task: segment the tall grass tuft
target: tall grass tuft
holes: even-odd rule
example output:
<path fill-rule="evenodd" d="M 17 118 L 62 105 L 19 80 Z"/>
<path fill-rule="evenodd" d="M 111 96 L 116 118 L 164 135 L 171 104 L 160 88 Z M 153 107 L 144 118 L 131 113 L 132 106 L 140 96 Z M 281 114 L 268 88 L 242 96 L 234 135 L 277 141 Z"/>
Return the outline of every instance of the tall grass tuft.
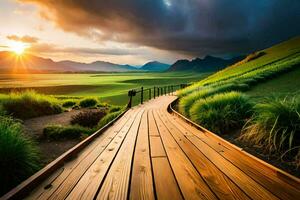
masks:
<path fill-rule="evenodd" d="M 49 125 L 45 127 L 43 131 L 44 136 L 48 139 L 54 140 L 73 139 L 77 139 L 83 136 L 87 135 L 91 135 L 94 131 L 93 129 L 82 127 L 77 125 L 69 126 L 53 125 Z"/>
<path fill-rule="evenodd" d="M 247 84 L 229 83 L 228 84 L 220 85 L 216 85 L 213 87 L 204 87 L 202 90 L 196 91 L 192 93 L 191 94 L 181 98 L 179 102 L 179 111 L 186 116 L 189 116 L 191 108 L 196 101 L 202 98 L 206 98 L 210 96 L 212 96 L 219 93 L 234 91 L 244 91 L 248 89 L 248 85 Z"/>
<path fill-rule="evenodd" d="M 2 109 L 6 112 L 6 114 L 12 115 L 14 117 L 22 119 L 26 119 L 40 116 L 61 113 L 62 109 L 56 99 L 45 95 L 39 94 L 32 90 L 16 93 L 11 93 L 2 97 L 0 101 L 2 105 Z"/>
<path fill-rule="evenodd" d="M 18 184 L 22 181 L 27 178 L 34 173 L 39 169 L 39 154 L 37 148 L 30 139 L 23 135 L 22 126 L 19 122 L 14 121 L 12 118 L 0 116 L 0 181 L 0 196 L 1 196 L 10 189 Z"/>
<path fill-rule="evenodd" d="M 118 117 L 124 110 L 123 108 L 122 110 L 121 110 L 114 112 L 109 113 L 100 120 L 97 127 L 99 128 L 99 129 L 103 127 L 111 121 Z"/>
<path fill-rule="evenodd" d="M 97 99 L 93 98 L 86 98 L 84 99 L 79 102 L 79 106 L 83 108 L 91 107 L 95 107 L 97 105 L 98 101 Z"/>
<path fill-rule="evenodd" d="M 100 120 L 106 115 L 106 111 L 104 110 L 90 110 L 86 111 L 83 111 L 73 116 L 72 115 L 71 124 L 76 124 L 85 127 L 93 128 L 93 127 L 97 125 Z"/>
<path fill-rule="evenodd" d="M 201 125 L 216 133 L 221 134 L 227 133 L 243 126 L 246 121 L 252 114 L 252 104 L 247 96 L 238 92 L 231 92 L 225 93 L 217 94 L 211 97 L 205 99 L 201 99 L 194 104 L 190 110 L 190 116 L 192 120 Z"/>
<path fill-rule="evenodd" d="M 298 151 L 300 147 L 300 100 L 299 96 L 293 96 L 295 97 L 282 99 L 276 98 L 268 99 L 267 103 L 261 103 L 255 106 L 255 113 L 253 117 L 248 122 L 243 129 L 240 139 L 248 143 L 262 146 L 266 151 L 270 153 L 275 152 L 281 152 L 286 151 L 298 145 Z"/>

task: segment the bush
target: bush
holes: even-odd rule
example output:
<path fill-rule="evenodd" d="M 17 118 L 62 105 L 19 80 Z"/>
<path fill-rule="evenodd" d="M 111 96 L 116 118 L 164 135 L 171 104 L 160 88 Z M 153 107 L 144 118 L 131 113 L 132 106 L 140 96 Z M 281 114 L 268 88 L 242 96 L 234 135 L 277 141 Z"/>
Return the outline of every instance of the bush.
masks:
<path fill-rule="evenodd" d="M 113 120 L 120 115 L 123 111 L 124 110 L 120 110 L 120 111 L 110 113 L 105 116 L 100 120 L 98 124 L 98 128 L 101 128 L 107 124 L 111 121 Z"/>
<path fill-rule="evenodd" d="M 72 107 L 76 105 L 76 102 L 74 101 L 69 101 L 71 100 L 64 102 L 62 105 L 63 107 L 68 108 Z"/>
<path fill-rule="evenodd" d="M 179 111 L 186 116 L 189 116 L 190 110 L 193 104 L 198 100 L 202 98 L 206 98 L 213 95 L 220 93 L 234 91 L 244 91 L 248 90 L 249 86 L 247 84 L 243 84 L 231 83 L 229 84 L 221 85 L 217 85 L 214 87 L 208 87 L 204 88 L 201 90 L 194 92 L 191 94 L 180 99 L 179 104 Z"/>
<path fill-rule="evenodd" d="M 246 120 L 251 116 L 252 112 L 252 104 L 247 96 L 237 92 L 231 92 L 225 93 L 217 94 L 211 97 L 197 101 L 190 110 L 190 115 L 192 120 L 199 124 L 200 124 L 214 132 L 219 134 L 223 133 L 227 133 L 243 126 Z"/>
<path fill-rule="evenodd" d="M 37 148 L 31 140 L 23 135 L 22 127 L 20 123 L 15 121 L 11 118 L 0 116 L 0 173 L 0 196 L 33 174 L 39 169 L 39 154 Z"/>
<path fill-rule="evenodd" d="M 89 127 L 91 128 L 97 125 L 100 120 L 106 115 L 106 112 L 104 110 L 100 110 L 94 111 L 90 110 L 88 111 L 84 111 L 77 114 L 73 116 L 72 115 L 71 124 L 77 124 L 84 127 Z"/>
<path fill-rule="evenodd" d="M 93 98 L 86 98 L 84 99 L 79 102 L 79 106 L 83 108 L 91 107 L 95 107 L 96 106 L 98 102 L 97 99 Z"/>
<path fill-rule="evenodd" d="M 115 112 L 122 110 L 123 107 L 121 106 L 112 106 L 110 107 L 108 112 L 110 113 Z"/>
<path fill-rule="evenodd" d="M 275 152 L 281 152 L 286 151 L 297 145 L 299 149 L 300 141 L 300 101 L 299 96 L 297 97 L 281 99 L 276 98 L 270 99 L 265 103 L 262 103 L 255 106 L 255 113 L 254 115 L 245 126 L 242 132 L 240 139 L 251 144 L 259 145 L 263 147 L 266 151 L 270 153 Z"/>
<path fill-rule="evenodd" d="M 24 91 L 26 92 L 18 93 L 11 93 L 4 98 L 2 100 L 2 109 L 8 114 L 21 119 L 25 119 L 46 115 L 57 114 L 62 112 L 63 111 L 56 99 L 48 96 L 39 94 L 33 91 Z"/>
<path fill-rule="evenodd" d="M 79 138 L 83 135 L 89 135 L 93 133 L 93 130 L 79 126 L 68 126 L 54 125 L 50 125 L 46 127 L 45 127 L 43 131 L 44 136 L 49 139 L 55 140 L 66 139 L 75 139 Z"/>

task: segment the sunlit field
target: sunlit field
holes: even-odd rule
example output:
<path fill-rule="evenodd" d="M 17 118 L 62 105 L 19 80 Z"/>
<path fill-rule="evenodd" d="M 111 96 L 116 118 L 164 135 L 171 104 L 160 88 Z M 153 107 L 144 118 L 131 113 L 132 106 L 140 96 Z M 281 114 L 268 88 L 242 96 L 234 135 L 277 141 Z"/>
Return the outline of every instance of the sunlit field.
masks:
<path fill-rule="evenodd" d="M 5 93 L 14 88 L 22 88 L 20 89 L 32 88 L 40 93 L 54 95 L 58 97 L 76 97 L 95 96 L 109 103 L 116 104 L 126 104 L 128 100 L 127 95 L 128 90 L 141 87 L 142 85 L 144 88 L 175 84 L 188 83 L 201 80 L 202 79 L 209 75 L 209 73 L 189 73 L 191 72 L 181 73 L 173 72 L 171 73 L 114 73 L 92 74 L 12 74 L 0 74 L 0 82 L 1 92 Z"/>

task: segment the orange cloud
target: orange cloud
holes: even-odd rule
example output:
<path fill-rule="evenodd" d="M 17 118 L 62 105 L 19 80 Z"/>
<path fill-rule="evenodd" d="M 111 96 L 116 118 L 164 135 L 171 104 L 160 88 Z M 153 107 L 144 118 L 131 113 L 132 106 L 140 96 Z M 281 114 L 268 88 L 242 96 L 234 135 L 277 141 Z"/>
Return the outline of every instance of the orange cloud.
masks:
<path fill-rule="evenodd" d="M 36 37 L 28 36 L 29 35 L 21 36 L 13 35 L 9 35 L 8 34 L 7 39 L 19 42 L 28 43 L 33 44 L 31 43 L 36 43 L 40 40 Z"/>

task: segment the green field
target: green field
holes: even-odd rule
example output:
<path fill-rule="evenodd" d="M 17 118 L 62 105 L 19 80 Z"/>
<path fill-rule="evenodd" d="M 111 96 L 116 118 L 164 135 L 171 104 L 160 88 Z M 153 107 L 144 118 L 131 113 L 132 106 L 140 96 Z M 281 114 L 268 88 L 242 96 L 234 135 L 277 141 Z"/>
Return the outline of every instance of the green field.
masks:
<path fill-rule="evenodd" d="M 175 84 L 188 83 L 198 81 L 208 76 L 208 73 L 191 73 L 193 72 L 179 73 L 173 72 L 171 73 L 114 73 L 92 74 L 12 74 L 0 74 L 0 85 L 2 92 L 7 92 L 11 88 L 33 88 L 40 93 L 54 95 L 61 97 L 67 96 L 68 97 L 78 97 L 93 96 L 98 97 L 104 101 L 114 104 L 126 104 L 128 101 L 127 94 L 128 90 L 141 87 L 142 86 L 145 88 Z M 145 99 L 147 99 L 147 94 L 145 94 Z"/>
<path fill-rule="evenodd" d="M 287 96 L 296 94 L 300 94 L 300 68 L 298 68 L 294 70 L 284 74 L 278 77 L 265 82 L 255 86 L 245 93 L 258 100 L 259 100 L 263 99 L 267 97 L 277 96 L 283 98 Z"/>

